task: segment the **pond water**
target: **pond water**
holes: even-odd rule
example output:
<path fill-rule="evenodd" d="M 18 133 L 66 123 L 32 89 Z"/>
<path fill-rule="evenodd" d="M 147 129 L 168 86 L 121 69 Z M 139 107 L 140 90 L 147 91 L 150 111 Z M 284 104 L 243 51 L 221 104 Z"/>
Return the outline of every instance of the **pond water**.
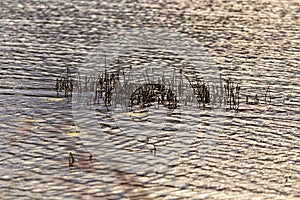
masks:
<path fill-rule="evenodd" d="M 87 199 L 91 198 L 108 199 L 231 199 L 285 199 L 300 198 L 300 166 L 299 161 L 300 145 L 300 70 L 299 66 L 300 38 L 299 1 L 192 1 L 171 0 L 167 1 L 62 1 L 53 0 L 41 1 L 27 0 L 23 1 L 4 1 L 0 3 L 0 61 L 0 136 L 0 187 L 1 199 L 26 199 L 39 198 L 62 199 Z M 78 87 L 74 87 L 72 97 L 65 97 L 63 92 L 56 92 L 56 79 L 65 74 L 67 67 L 71 70 L 73 78 L 78 80 L 78 75 L 97 75 L 114 63 L 113 59 L 118 59 L 124 73 L 120 77 L 120 88 L 116 88 L 112 98 L 113 105 L 107 108 L 101 100 L 99 104 L 85 104 L 78 100 Z M 229 105 L 209 103 L 199 106 L 193 97 L 193 89 L 188 77 L 195 79 L 197 75 L 212 87 L 214 81 L 223 86 L 227 79 L 240 86 L 239 110 L 230 109 Z M 178 107 L 171 109 L 156 102 L 150 107 L 132 108 L 126 102 L 134 90 L 146 82 L 159 83 L 173 89 L 179 100 Z M 69 166 L 70 151 L 76 160 Z M 219 98 L 221 93 L 210 94 Z M 133 83 L 126 86 L 129 79 Z M 90 98 L 85 93 L 84 98 Z"/>

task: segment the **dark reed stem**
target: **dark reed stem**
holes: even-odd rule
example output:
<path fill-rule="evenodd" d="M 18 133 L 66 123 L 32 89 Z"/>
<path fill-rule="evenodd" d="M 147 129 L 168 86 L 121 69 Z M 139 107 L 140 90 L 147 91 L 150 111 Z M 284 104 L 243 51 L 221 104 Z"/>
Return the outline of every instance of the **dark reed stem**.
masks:
<path fill-rule="evenodd" d="M 69 155 L 69 167 L 73 167 L 74 162 L 75 162 L 73 154 L 70 152 Z"/>

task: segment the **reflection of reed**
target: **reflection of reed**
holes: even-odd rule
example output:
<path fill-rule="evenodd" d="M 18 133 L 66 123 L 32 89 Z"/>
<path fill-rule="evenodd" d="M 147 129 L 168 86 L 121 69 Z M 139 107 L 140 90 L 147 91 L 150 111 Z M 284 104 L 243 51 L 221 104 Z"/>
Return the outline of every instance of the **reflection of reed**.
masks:
<path fill-rule="evenodd" d="M 133 173 L 128 173 L 115 169 L 113 171 L 115 175 L 118 179 L 118 184 L 122 185 L 125 189 L 125 198 L 127 197 L 130 199 L 142 199 L 149 200 L 154 198 L 149 196 L 151 196 L 151 194 L 145 189 L 147 189 L 144 185 L 139 179 L 139 177 L 137 174 Z M 141 177 L 144 179 L 147 178 L 147 175 Z"/>
<path fill-rule="evenodd" d="M 69 152 L 69 165 L 70 169 L 75 170 L 80 170 L 81 173 L 93 173 L 98 174 L 97 171 L 100 171 L 100 173 L 103 173 L 103 170 L 107 170 L 106 174 L 104 175 L 108 175 L 111 177 L 115 177 L 116 182 L 112 182 L 112 184 L 116 184 L 121 186 L 125 189 L 124 193 L 124 197 L 128 197 L 130 199 L 152 199 L 154 198 L 150 198 L 150 194 L 145 188 L 144 184 L 139 179 L 142 177 L 144 181 L 146 177 L 147 179 L 147 175 L 143 176 L 144 175 L 138 175 L 135 173 L 128 173 L 124 171 L 117 166 L 104 166 L 102 162 L 98 160 L 95 160 L 95 162 L 92 162 L 92 155 L 90 154 L 88 159 L 86 159 L 86 155 L 77 155 L 76 160 L 76 164 L 75 162 L 75 158 L 73 153 Z"/>

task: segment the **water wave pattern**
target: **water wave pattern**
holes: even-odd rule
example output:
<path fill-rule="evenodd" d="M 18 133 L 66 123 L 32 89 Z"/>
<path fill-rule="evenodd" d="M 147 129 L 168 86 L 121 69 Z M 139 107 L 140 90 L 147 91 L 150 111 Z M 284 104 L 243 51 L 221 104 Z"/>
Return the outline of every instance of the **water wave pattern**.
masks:
<path fill-rule="evenodd" d="M 63 1 L 49 0 L 44 1 L 27 0 L 23 1 L 0 1 L 0 26 L 0 122 L 0 161 L 0 191 L 2 199 L 22 198 L 26 199 L 37 198 L 66 199 L 96 198 L 103 199 L 225 199 L 250 199 L 254 198 L 271 199 L 299 199 L 300 176 L 299 169 L 299 101 L 300 95 L 299 72 L 299 2 L 295 0 L 291 1 L 267 1 L 263 2 L 251 1 L 148 1 L 139 2 L 129 1 Z M 142 27 L 153 29 L 162 28 L 185 34 L 198 41 L 211 56 L 222 77 L 229 78 L 241 86 L 243 105 L 238 112 L 226 112 L 223 129 L 219 131 L 219 135 L 216 143 L 201 160 L 195 153 L 201 144 L 205 143 L 209 116 L 204 113 L 201 119 L 196 142 L 190 144 L 180 158 L 169 162 L 167 170 L 160 171 L 146 170 L 130 174 L 128 169 L 119 169 L 114 166 L 109 167 L 99 158 L 90 159 L 90 153 L 80 139 L 80 133 L 74 123 L 71 100 L 63 97 L 55 91 L 55 80 L 68 67 L 76 71 L 85 62 L 86 58 L 102 41 L 122 31 Z M 175 148 L 171 143 L 167 143 L 169 135 L 159 135 L 158 139 L 164 138 L 162 145 L 169 145 L 170 149 Z M 271 104 L 264 104 L 264 98 L 267 88 L 270 88 Z M 69 167 L 68 160 L 69 152 L 73 153 L 75 160 L 73 167 Z M 138 51 L 138 59 L 146 59 L 148 55 Z M 147 117 L 140 113 L 134 113 L 138 121 Z M 119 145 L 126 148 L 130 147 L 124 138 Z M 103 127 L 109 135 L 110 127 Z M 130 135 L 130 129 L 125 129 L 125 134 Z M 259 104 L 245 102 L 255 102 L 258 98 Z M 189 114 L 190 121 L 195 120 Z M 116 136 L 120 133 L 114 129 Z"/>

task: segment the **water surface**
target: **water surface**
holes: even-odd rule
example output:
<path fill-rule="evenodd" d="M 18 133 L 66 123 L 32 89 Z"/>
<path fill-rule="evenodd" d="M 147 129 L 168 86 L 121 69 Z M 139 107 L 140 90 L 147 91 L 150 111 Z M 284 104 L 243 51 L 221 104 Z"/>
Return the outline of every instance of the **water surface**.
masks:
<path fill-rule="evenodd" d="M 250 1 L 206 1 L 202 2 L 190 1 L 145 1 L 141 2 L 123 1 L 38 1 L 1 1 L 0 24 L 1 35 L 0 68 L 0 132 L 1 136 L 0 191 L 3 199 L 20 198 L 28 199 L 35 198 L 68 199 L 94 198 L 111 199 L 200 199 L 204 198 L 223 199 L 280 198 L 284 199 L 299 198 L 300 167 L 299 162 L 299 100 L 300 96 L 299 73 L 299 1 L 266 1 L 262 2 Z M 200 159 L 197 152 L 207 139 L 208 119 L 204 116 L 200 121 L 201 129 L 197 129 L 195 142 L 188 143 L 181 146 L 185 151 L 161 170 L 140 170 L 134 173 L 130 173 L 132 165 L 123 169 L 115 165 L 111 165 L 97 156 L 91 163 L 88 155 L 93 154 L 80 138 L 80 134 L 73 119 L 71 99 L 65 98 L 54 90 L 56 78 L 68 67 L 76 71 L 86 62 L 86 58 L 102 41 L 125 30 L 146 27 L 152 29 L 164 29 L 188 35 L 200 43 L 204 50 L 208 52 L 223 78 L 232 80 L 240 85 L 242 90 L 240 112 L 226 111 L 222 128 L 214 130 L 218 133 L 218 139 Z M 136 51 L 135 60 L 159 60 L 160 58 L 149 56 L 149 51 Z M 269 86 L 272 99 L 270 104 L 264 103 L 264 94 Z M 73 152 L 75 159 L 74 167 L 69 167 L 68 160 L 69 152 Z M 120 149 L 131 147 L 127 141 L 117 140 Z M 257 93 L 260 103 L 255 105 L 246 104 L 246 98 L 253 102 Z M 161 151 L 166 144 L 171 150 L 178 141 L 172 143 L 159 143 Z M 168 134 L 163 141 L 170 141 L 170 130 Z M 127 135 L 135 134 L 125 129 Z M 113 154 L 115 150 L 107 150 Z"/>

